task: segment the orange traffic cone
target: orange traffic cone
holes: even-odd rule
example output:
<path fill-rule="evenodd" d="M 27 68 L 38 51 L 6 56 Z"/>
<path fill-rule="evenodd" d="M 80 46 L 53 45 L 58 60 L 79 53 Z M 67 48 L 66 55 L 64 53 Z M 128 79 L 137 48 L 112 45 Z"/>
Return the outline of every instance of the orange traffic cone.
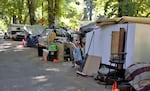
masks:
<path fill-rule="evenodd" d="M 22 41 L 22 47 L 24 47 L 25 43 L 24 38 Z"/>
<path fill-rule="evenodd" d="M 53 62 L 56 63 L 59 61 L 57 59 L 53 59 Z"/>
<path fill-rule="evenodd" d="M 120 88 L 119 90 L 118 85 L 116 81 L 115 80 L 112 87 L 112 91 L 120 91 Z"/>

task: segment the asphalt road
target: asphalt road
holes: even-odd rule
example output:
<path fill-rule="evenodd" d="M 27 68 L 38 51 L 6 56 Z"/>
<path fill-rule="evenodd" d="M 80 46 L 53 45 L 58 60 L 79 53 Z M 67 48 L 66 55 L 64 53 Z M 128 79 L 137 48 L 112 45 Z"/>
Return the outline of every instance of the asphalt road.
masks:
<path fill-rule="evenodd" d="M 45 63 L 46 62 L 43 62 L 42 58 L 38 57 L 37 49 L 35 48 L 24 48 L 21 46 L 21 42 L 11 41 L 6 41 L 0 40 L 0 91 L 111 91 L 111 86 L 108 86 L 106 89 L 104 85 L 100 85 L 91 77 L 87 77 L 77 76 L 75 72 L 76 71 L 75 69 L 71 67 L 71 62 L 67 62 L 53 63 L 49 61 Z"/>

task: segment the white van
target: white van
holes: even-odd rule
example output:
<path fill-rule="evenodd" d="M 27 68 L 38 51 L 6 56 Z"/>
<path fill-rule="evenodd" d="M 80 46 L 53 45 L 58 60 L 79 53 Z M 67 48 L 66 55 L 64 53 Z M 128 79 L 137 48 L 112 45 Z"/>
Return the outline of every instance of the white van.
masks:
<path fill-rule="evenodd" d="M 25 37 L 22 37 L 23 36 L 23 33 L 22 33 L 24 31 L 24 28 L 25 26 L 29 26 L 29 25 L 25 25 L 25 24 L 11 24 L 9 25 L 7 33 L 6 32 L 4 38 L 7 39 L 11 38 L 17 40 L 17 38 L 19 38 L 20 40 Z M 16 37 L 16 36 L 21 36 L 21 37 Z M 21 34 L 21 35 L 18 35 Z M 21 32 L 21 33 L 20 33 Z M 21 38 L 21 39 L 20 38 Z"/>

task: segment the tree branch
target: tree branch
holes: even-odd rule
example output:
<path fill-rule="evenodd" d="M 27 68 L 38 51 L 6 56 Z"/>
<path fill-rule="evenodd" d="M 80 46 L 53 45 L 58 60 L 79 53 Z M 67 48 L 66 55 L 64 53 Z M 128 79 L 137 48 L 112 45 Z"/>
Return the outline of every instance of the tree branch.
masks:
<path fill-rule="evenodd" d="M 148 17 L 150 16 L 150 12 L 145 16 Z"/>

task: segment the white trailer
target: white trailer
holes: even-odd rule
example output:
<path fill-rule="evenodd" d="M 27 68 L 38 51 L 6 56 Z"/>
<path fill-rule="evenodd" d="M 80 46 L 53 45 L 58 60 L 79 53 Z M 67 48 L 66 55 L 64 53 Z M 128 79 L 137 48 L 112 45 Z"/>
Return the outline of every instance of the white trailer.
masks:
<path fill-rule="evenodd" d="M 91 43 L 91 45 L 88 53 L 89 55 L 98 56 L 102 58 L 102 64 L 106 64 L 108 65 L 110 64 L 109 60 L 111 56 L 111 53 L 119 50 L 120 42 L 123 44 L 121 48 L 123 49 L 123 51 L 127 53 L 126 56 L 124 67 L 125 68 L 126 68 L 132 64 L 135 63 L 150 63 L 150 24 L 146 24 L 138 22 L 139 23 L 133 22 L 129 22 L 127 23 L 115 24 L 111 24 L 103 26 L 101 26 L 98 28 L 96 28 L 92 31 L 86 34 L 86 53 L 88 49 L 90 44 Z M 120 30 L 122 30 L 123 28 L 124 34 L 123 39 L 120 40 Z M 92 42 L 88 41 L 91 39 L 92 34 L 94 34 L 94 38 L 93 36 Z"/>

